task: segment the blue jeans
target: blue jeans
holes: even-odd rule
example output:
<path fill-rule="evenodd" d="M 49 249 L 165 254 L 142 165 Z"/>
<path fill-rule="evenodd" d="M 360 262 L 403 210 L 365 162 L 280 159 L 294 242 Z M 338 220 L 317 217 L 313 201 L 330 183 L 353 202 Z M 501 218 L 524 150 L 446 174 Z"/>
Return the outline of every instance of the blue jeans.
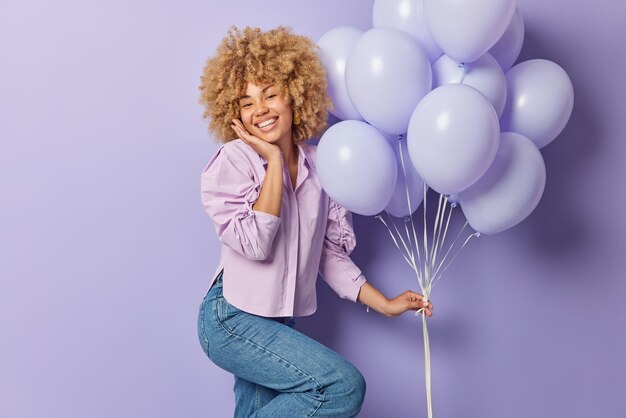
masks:
<path fill-rule="evenodd" d="M 335 352 L 293 328 L 293 318 L 268 318 L 249 314 L 229 304 L 222 295 L 222 273 L 199 306 L 198 335 L 205 354 L 219 367 L 235 375 L 234 389 L 236 402 L 235 417 L 295 417 L 355 417 L 360 410 L 365 396 L 365 382 L 363 376 L 352 364 Z"/>

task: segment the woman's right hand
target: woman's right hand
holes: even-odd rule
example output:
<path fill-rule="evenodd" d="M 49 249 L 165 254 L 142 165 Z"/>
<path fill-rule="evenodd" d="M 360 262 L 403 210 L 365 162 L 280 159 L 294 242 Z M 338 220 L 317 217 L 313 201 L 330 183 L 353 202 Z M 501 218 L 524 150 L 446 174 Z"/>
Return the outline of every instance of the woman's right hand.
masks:
<path fill-rule="evenodd" d="M 258 199 L 252 206 L 252 210 L 268 213 L 280 218 L 282 201 L 283 179 L 282 152 L 278 146 L 262 140 L 250 134 L 239 119 L 233 119 L 232 128 L 238 136 L 256 152 L 268 162 L 268 166 Z"/>
<path fill-rule="evenodd" d="M 233 124 L 231 126 L 240 139 L 249 145 L 261 156 L 268 162 L 273 160 L 282 158 L 282 154 L 280 149 L 277 145 L 264 141 L 257 137 L 250 134 L 239 119 L 232 119 Z"/>
<path fill-rule="evenodd" d="M 423 312 L 427 317 L 432 317 L 432 312 L 433 306 L 431 301 L 424 302 L 424 296 L 413 291 L 407 290 L 395 298 L 388 301 L 385 310 L 385 314 L 390 317 L 395 317 L 409 310 L 412 310 L 418 312 Z"/>

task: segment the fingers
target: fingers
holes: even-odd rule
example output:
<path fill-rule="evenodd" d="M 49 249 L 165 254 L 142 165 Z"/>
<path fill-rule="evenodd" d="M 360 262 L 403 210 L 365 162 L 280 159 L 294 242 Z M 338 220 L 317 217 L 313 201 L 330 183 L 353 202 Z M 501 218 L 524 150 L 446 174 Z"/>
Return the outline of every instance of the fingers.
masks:
<path fill-rule="evenodd" d="M 233 122 L 237 127 L 239 131 L 245 133 L 249 135 L 248 131 L 247 130 L 244 126 L 240 119 L 233 119 Z"/>
<path fill-rule="evenodd" d="M 406 293 L 408 297 L 410 307 L 408 308 L 419 313 L 423 312 L 427 317 L 432 317 L 432 313 L 433 307 L 432 302 L 428 301 L 429 302 L 424 302 L 424 296 L 420 294 L 411 291 L 407 291 Z"/>
<path fill-rule="evenodd" d="M 242 129 L 244 128 L 242 122 L 238 119 L 235 118 L 231 120 L 233 125 L 236 125 L 234 126 L 240 129 Z"/>
<path fill-rule="evenodd" d="M 390 314 L 386 316 L 394 317 L 402 314 L 408 311 L 415 311 L 417 314 L 422 313 L 428 317 L 433 317 L 433 306 L 431 301 L 424 302 L 424 297 L 421 295 L 412 291 L 407 291 L 391 300 L 388 310 Z"/>
<path fill-rule="evenodd" d="M 244 139 L 243 136 L 242 130 L 237 120 L 233 119 L 232 122 L 231 127 L 239 138 Z"/>
<path fill-rule="evenodd" d="M 249 133 L 245 128 L 240 120 L 236 119 L 232 119 L 232 123 L 231 128 L 233 129 L 240 139 L 244 140 L 244 142 L 250 142 L 251 135 Z"/>
<path fill-rule="evenodd" d="M 230 126 L 233 130 L 237 136 L 237 137 L 241 138 L 242 135 L 241 135 L 239 127 L 233 122 Z"/>
<path fill-rule="evenodd" d="M 427 308 L 431 310 L 433 309 L 433 305 L 431 301 L 425 302 L 424 301 L 424 296 L 420 294 L 416 293 L 412 291 L 408 291 L 405 293 L 407 293 L 412 304 L 414 304 L 419 308 Z"/>

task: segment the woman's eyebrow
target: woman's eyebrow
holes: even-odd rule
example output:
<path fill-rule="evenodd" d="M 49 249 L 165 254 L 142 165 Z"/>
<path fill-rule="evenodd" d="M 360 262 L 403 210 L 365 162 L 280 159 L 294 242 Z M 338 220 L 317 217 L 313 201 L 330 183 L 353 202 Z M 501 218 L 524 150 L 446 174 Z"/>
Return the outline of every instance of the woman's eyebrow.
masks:
<path fill-rule="evenodd" d="M 262 89 L 261 93 L 265 93 L 268 89 L 274 86 L 273 84 L 268 86 L 263 89 Z M 252 98 L 248 95 L 244 95 L 239 97 L 240 100 L 250 98 Z"/>

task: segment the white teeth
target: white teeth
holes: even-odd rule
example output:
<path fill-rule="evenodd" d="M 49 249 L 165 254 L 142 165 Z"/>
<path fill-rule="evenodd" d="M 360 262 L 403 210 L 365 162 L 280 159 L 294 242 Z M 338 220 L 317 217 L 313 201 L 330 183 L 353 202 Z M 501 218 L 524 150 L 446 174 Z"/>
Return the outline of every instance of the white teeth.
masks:
<path fill-rule="evenodd" d="M 276 118 L 272 118 L 257 125 L 259 128 L 263 128 L 270 125 L 276 121 Z"/>

